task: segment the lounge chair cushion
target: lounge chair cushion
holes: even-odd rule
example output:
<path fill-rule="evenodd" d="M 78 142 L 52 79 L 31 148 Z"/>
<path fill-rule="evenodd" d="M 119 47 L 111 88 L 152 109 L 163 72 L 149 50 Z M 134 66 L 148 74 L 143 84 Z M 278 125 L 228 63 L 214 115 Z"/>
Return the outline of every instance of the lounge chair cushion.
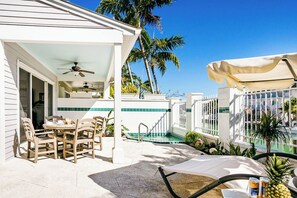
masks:
<path fill-rule="evenodd" d="M 233 174 L 250 174 L 261 175 L 265 176 L 266 174 L 264 170 L 264 165 L 252 159 L 246 157 L 238 156 L 229 156 L 207 155 L 201 155 L 182 163 L 176 165 L 170 166 L 162 167 L 165 171 L 196 175 L 206 176 L 212 178 L 216 180 L 222 177 Z M 228 187 L 236 189 L 246 189 L 248 185 L 248 180 L 236 180 L 225 183 Z"/>

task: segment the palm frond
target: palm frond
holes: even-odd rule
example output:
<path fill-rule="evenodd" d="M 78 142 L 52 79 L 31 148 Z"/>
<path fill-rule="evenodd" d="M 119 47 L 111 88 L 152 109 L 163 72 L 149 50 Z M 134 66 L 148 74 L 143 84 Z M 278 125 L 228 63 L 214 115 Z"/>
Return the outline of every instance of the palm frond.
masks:
<path fill-rule="evenodd" d="M 183 37 L 179 36 L 171 36 L 170 38 L 156 39 L 157 43 L 157 48 L 158 50 L 167 51 L 172 51 L 178 47 L 179 47 L 185 44 L 184 39 L 183 41 Z"/>
<path fill-rule="evenodd" d="M 178 57 L 173 54 L 175 53 L 169 52 L 160 52 L 156 54 L 155 53 L 154 58 L 156 58 L 158 60 L 164 59 L 163 60 L 172 62 L 179 70 L 180 66 L 180 63 Z"/>

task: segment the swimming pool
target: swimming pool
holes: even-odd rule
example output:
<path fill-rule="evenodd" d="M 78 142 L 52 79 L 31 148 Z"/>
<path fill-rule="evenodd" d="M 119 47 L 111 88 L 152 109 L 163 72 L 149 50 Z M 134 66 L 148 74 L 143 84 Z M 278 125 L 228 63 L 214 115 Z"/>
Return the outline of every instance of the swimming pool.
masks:
<path fill-rule="evenodd" d="M 184 141 L 184 139 L 183 138 L 176 135 L 172 133 L 151 133 L 147 134 L 145 133 L 141 133 L 140 135 L 142 140 L 148 142 L 152 142 L 166 144 L 172 144 L 183 143 Z M 138 133 L 132 133 L 128 132 L 130 133 L 125 133 L 128 140 L 129 139 L 138 140 Z"/>

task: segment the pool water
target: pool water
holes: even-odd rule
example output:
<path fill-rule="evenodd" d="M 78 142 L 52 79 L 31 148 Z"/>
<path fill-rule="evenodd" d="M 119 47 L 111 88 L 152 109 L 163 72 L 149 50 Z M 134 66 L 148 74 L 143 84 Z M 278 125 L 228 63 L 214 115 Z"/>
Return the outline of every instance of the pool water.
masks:
<path fill-rule="evenodd" d="M 149 133 L 151 134 L 141 133 L 140 135 L 142 140 L 144 141 L 151 142 L 167 144 L 172 144 L 183 143 L 184 141 L 184 139 L 183 138 L 171 133 L 162 134 L 162 133 L 157 134 Z M 129 139 L 138 140 L 138 133 L 125 133 L 127 138 Z"/>

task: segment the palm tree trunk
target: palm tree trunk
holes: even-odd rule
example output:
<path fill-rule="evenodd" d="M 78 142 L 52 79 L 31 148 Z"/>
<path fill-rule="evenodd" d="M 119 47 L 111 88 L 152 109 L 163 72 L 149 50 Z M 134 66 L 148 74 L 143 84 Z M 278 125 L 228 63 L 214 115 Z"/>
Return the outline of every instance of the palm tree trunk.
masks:
<path fill-rule="evenodd" d="M 159 90 L 158 86 L 157 77 L 156 76 L 154 67 L 153 66 L 151 67 L 152 75 L 154 80 L 155 90 L 156 88 L 156 93 L 159 94 Z"/>
<path fill-rule="evenodd" d="M 127 67 L 129 74 L 130 80 L 132 85 L 134 86 L 134 81 L 132 75 L 130 64 L 127 62 Z"/>
<path fill-rule="evenodd" d="M 270 153 L 271 151 L 271 144 L 270 140 L 266 140 L 266 147 L 267 153 Z"/>
<path fill-rule="evenodd" d="M 151 93 L 154 93 L 154 89 L 152 81 L 150 72 L 149 67 L 148 61 L 145 55 L 145 51 L 142 40 L 141 35 L 139 35 L 138 39 L 141 51 L 143 55 L 144 65 L 145 63 L 145 68 L 147 73 L 148 79 L 150 85 Z"/>

